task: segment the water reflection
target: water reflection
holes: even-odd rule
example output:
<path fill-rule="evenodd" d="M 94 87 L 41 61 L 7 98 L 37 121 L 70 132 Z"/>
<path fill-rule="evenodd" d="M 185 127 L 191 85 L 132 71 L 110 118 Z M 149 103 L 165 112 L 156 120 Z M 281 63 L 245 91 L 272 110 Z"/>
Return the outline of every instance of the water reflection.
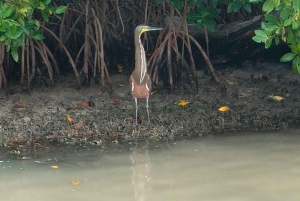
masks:
<path fill-rule="evenodd" d="M 108 201 L 112 200 L 125 201 L 164 201 L 168 200 L 177 201 L 197 201 L 201 200 L 210 201 L 253 201 L 264 201 L 268 200 L 277 201 L 287 200 L 292 201 L 298 201 L 300 196 L 299 188 L 300 184 L 300 130 L 295 129 L 276 133 L 245 133 L 232 136 L 217 136 L 201 138 L 196 140 L 180 141 L 159 144 L 147 142 L 137 142 L 132 145 L 124 145 L 120 144 L 114 145 L 113 149 L 103 149 L 99 147 L 81 149 L 75 148 L 70 148 L 56 151 L 50 150 L 44 155 L 36 154 L 32 160 L 13 160 L 0 158 L 0 197 L 0 201 L 64 201 L 101 200 Z M 77 186 L 71 184 L 73 179 L 80 182 Z M 57 165 L 59 169 L 52 169 L 50 165 Z M 34 161 L 42 161 L 46 163 L 38 163 Z"/>
<path fill-rule="evenodd" d="M 132 154 L 129 156 L 132 162 L 132 167 L 131 165 L 132 173 L 132 183 L 134 191 L 134 196 L 137 201 L 146 201 L 148 196 L 151 192 L 151 164 L 148 147 L 149 144 L 147 140 L 145 146 L 139 146 L 138 142 L 136 142 L 136 146 L 132 148 Z"/>

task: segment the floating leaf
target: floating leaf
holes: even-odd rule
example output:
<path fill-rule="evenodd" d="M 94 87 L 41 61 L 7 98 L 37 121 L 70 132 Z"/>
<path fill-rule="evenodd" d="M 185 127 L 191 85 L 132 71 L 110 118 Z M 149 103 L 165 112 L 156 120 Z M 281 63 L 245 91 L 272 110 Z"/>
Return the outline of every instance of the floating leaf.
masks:
<path fill-rule="evenodd" d="M 72 184 L 74 185 L 78 185 L 80 182 L 76 180 L 72 180 Z"/>
<path fill-rule="evenodd" d="M 191 102 L 184 101 L 186 100 L 182 100 L 176 105 L 180 106 L 184 106 L 190 103 Z"/>
<path fill-rule="evenodd" d="M 88 105 L 88 102 L 84 101 L 80 103 L 82 104 L 81 105 L 84 107 L 88 107 L 89 103 Z"/>
<path fill-rule="evenodd" d="M 51 168 L 56 169 L 58 169 L 58 166 L 54 165 L 52 166 L 51 167 Z"/>
<path fill-rule="evenodd" d="M 229 107 L 225 106 L 223 106 L 218 109 L 218 110 L 222 112 L 225 112 L 229 110 Z"/>

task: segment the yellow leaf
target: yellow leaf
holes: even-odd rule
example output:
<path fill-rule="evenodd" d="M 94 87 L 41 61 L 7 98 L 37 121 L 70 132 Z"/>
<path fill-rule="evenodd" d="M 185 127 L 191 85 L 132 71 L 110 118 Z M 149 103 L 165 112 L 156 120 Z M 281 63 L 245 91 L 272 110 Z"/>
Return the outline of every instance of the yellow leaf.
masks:
<path fill-rule="evenodd" d="M 51 167 L 51 168 L 56 169 L 58 169 L 58 166 L 54 165 L 52 166 Z"/>
<path fill-rule="evenodd" d="M 72 180 L 72 184 L 75 185 L 77 185 L 81 182 L 74 180 Z"/>
<path fill-rule="evenodd" d="M 180 106 L 184 106 L 190 103 L 184 100 L 182 100 L 176 105 Z"/>
<path fill-rule="evenodd" d="M 272 97 L 274 100 L 281 101 L 284 99 L 284 98 L 280 96 L 274 96 Z"/>
<path fill-rule="evenodd" d="M 227 81 L 229 85 L 234 85 L 234 82 L 232 82 L 228 80 L 225 81 Z"/>
<path fill-rule="evenodd" d="M 269 96 L 267 97 L 277 101 L 282 101 L 284 98 L 280 96 L 267 95 Z"/>
<path fill-rule="evenodd" d="M 229 107 L 225 106 L 223 106 L 218 109 L 218 110 L 222 112 L 225 112 L 229 110 Z"/>
<path fill-rule="evenodd" d="M 24 8 L 22 8 L 18 10 L 18 14 L 19 13 L 23 15 L 25 15 L 25 14 L 28 10 L 26 7 Z"/>

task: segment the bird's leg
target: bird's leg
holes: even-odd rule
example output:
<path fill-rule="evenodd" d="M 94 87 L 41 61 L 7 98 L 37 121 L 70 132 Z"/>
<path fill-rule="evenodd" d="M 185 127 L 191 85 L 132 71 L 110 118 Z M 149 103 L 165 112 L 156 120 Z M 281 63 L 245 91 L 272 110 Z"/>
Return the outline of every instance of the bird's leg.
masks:
<path fill-rule="evenodd" d="M 137 121 L 138 109 L 137 98 L 135 98 L 135 102 L 136 112 L 136 117 L 135 115 L 136 119 L 135 117 L 136 122 L 135 120 L 136 124 L 136 127 L 138 125 Z"/>
<path fill-rule="evenodd" d="M 146 106 L 148 118 L 148 124 L 150 127 L 150 122 L 149 109 L 149 102 L 147 97 L 146 102 Z"/>

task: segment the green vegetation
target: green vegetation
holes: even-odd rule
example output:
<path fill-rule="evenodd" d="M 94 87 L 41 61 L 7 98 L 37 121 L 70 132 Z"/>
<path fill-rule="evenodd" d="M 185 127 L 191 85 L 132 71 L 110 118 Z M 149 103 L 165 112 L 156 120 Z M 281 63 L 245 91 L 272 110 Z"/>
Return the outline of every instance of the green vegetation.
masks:
<path fill-rule="evenodd" d="M 151 78 L 154 84 L 158 84 L 160 80 L 169 80 L 163 83 L 172 89 L 177 81 L 184 78 L 178 72 L 183 72 L 192 88 L 197 87 L 196 68 L 194 58 L 195 50 L 199 50 L 217 83 L 221 84 L 209 59 L 209 46 L 208 31 L 213 31 L 216 25 L 241 20 L 264 13 L 266 22 L 261 23 L 261 30 L 256 30 L 253 40 L 259 43 L 265 43 L 265 48 L 269 48 L 273 43 L 278 44 L 282 41 L 290 46 L 291 52 L 280 57 L 282 62 L 293 61 L 293 70 L 300 73 L 300 0 L 213 0 L 209 1 L 199 0 L 132 0 L 130 5 L 118 0 L 107 1 L 89 0 L 85 1 L 69 0 L 1 0 L 0 5 L 0 54 L 5 45 L 7 58 L 11 56 L 14 61 L 20 61 L 21 77 L 21 84 L 25 74 L 28 78 L 28 86 L 35 75 L 47 73 L 53 84 L 52 76 L 72 67 L 79 86 L 88 85 L 91 77 L 101 77 L 101 85 L 104 86 L 106 81 L 109 82 L 109 72 L 116 72 L 117 66 L 124 66 L 125 71 L 130 71 L 133 60 L 131 43 L 134 27 L 143 23 L 159 26 L 166 26 L 157 38 L 149 37 L 149 33 L 144 34 L 143 43 L 148 43 L 150 51 L 155 50 L 149 59 L 149 69 Z M 188 32 L 187 23 L 195 23 L 199 28 L 203 28 L 206 41 L 206 51 Z M 3 66 L 10 59 L 4 60 L 4 53 L 0 56 L 0 89 L 6 81 Z M 174 16 L 178 17 L 179 26 L 175 27 L 173 23 Z M 38 64 L 39 62 L 44 64 L 48 69 L 43 71 Z M 125 55 L 118 55 L 117 50 L 122 53 Z M 196 48 L 192 48 L 191 44 L 194 44 Z"/>
<path fill-rule="evenodd" d="M 300 73 L 300 17 L 300 0 L 266 0 L 263 5 L 262 10 L 266 13 L 265 18 L 266 22 L 262 22 L 261 26 L 262 30 L 256 30 L 255 33 L 256 34 L 253 38 L 253 40 L 259 43 L 265 43 L 265 48 L 269 48 L 274 41 L 277 46 L 281 40 L 289 45 L 291 52 L 286 54 L 281 57 L 280 61 L 283 62 L 293 61 L 292 65 L 293 71 Z"/>
<path fill-rule="evenodd" d="M 65 5 L 56 8 L 50 4 L 51 0 L 32 1 L 28 0 L 8 0 L 0 2 L 0 41 L 4 43 L 6 47 L 6 51 L 9 52 L 10 51 L 12 56 L 15 61 L 19 60 L 18 50 L 20 46 L 24 45 L 24 39 L 31 38 L 37 40 L 41 40 L 45 37 L 41 34 L 40 21 L 34 18 L 33 14 L 37 15 L 36 11 L 40 13 L 45 21 L 49 22 L 50 15 L 53 15 L 60 19 L 59 14 L 63 13 L 66 9 Z"/>

